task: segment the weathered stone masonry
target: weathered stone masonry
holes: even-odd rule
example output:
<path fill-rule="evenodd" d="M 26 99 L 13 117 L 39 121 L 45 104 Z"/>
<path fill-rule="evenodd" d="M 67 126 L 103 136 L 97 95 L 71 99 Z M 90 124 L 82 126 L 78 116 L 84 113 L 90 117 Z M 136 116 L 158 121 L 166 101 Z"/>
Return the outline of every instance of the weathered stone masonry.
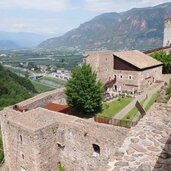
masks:
<path fill-rule="evenodd" d="M 93 171 L 98 170 L 106 165 L 111 156 L 113 156 L 117 148 L 119 148 L 127 135 L 128 129 L 110 126 L 96 123 L 86 120 L 56 112 L 53 112 L 39 107 L 23 113 L 17 112 L 11 108 L 6 108 L 2 113 L 1 120 L 5 154 L 6 165 L 9 167 L 9 171 L 17 171 L 21 170 L 32 171 L 58 171 L 58 163 L 61 162 L 64 166 L 66 171 L 80 171 L 78 170 Z M 40 98 L 36 97 L 35 100 Z M 26 104 L 24 101 L 22 104 Z M 29 104 L 27 100 L 27 105 Z"/>
<path fill-rule="evenodd" d="M 62 90 L 57 90 L 41 95 L 37 96 L 31 99 L 31 104 L 29 104 L 29 100 L 19 104 L 24 104 L 27 109 L 30 105 L 29 111 L 23 113 L 16 111 L 11 107 L 4 109 L 1 113 L 1 124 L 4 146 L 6 164 L 10 171 L 57 171 L 59 161 L 64 166 L 66 171 L 111 171 L 115 170 L 122 171 L 153 171 L 170 171 L 171 167 L 171 137 L 171 109 L 170 107 L 171 101 L 169 101 L 168 106 L 165 104 L 155 104 L 151 110 L 147 114 L 136 126 L 130 129 L 95 123 L 89 120 L 80 119 L 80 118 L 56 112 L 50 111 L 41 107 L 43 105 L 45 105 L 46 97 L 48 103 L 58 100 L 63 99 Z M 50 96 L 54 97 L 50 101 Z M 41 96 L 43 99 L 43 104 L 41 101 Z M 40 106 L 35 108 L 36 109 L 30 107 Z M 57 97 L 59 94 L 59 99 Z"/>

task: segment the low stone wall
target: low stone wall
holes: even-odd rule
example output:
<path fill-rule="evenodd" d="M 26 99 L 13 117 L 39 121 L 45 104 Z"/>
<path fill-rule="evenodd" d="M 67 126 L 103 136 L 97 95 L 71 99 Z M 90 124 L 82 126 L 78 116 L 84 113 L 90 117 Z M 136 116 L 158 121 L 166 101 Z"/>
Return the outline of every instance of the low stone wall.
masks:
<path fill-rule="evenodd" d="M 115 171 L 113 170 L 124 171 L 128 170 L 135 171 L 170 171 L 171 169 L 171 116 L 171 112 L 168 112 L 166 104 L 161 104 L 156 103 L 153 106 L 144 118 L 140 120 L 138 124 L 129 131 L 128 137 L 124 141 L 121 148 L 119 148 L 117 153 L 111 158 L 106 168 L 103 169 L 103 171 Z"/>
<path fill-rule="evenodd" d="M 62 88 L 60 89 L 58 89 L 51 91 L 40 94 L 29 99 L 19 103 L 17 105 L 29 110 L 39 107 L 41 107 L 53 101 L 55 101 L 59 104 L 63 104 L 67 103 L 65 101 L 64 89 Z"/>
<path fill-rule="evenodd" d="M 41 108 L 37 108 L 26 112 L 15 115 L 10 116 L 9 114 L 7 118 L 6 111 L 8 109 L 5 109 L 2 122 L 3 122 L 2 127 L 4 137 L 5 147 L 5 159 L 10 171 L 17 171 L 23 168 L 27 168 L 27 171 L 39 170 L 44 171 L 50 170 L 53 171 L 57 171 L 58 167 L 58 162 L 61 162 L 64 167 L 66 171 L 90 171 L 90 170 L 94 171 L 99 170 L 107 164 L 110 157 L 115 153 L 117 148 L 119 148 L 124 140 L 128 134 L 128 129 L 119 127 L 115 127 L 111 125 L 100 124 L 68 115 L 65 115 L 61 113 L 49 111 L 46 109 Z"/>

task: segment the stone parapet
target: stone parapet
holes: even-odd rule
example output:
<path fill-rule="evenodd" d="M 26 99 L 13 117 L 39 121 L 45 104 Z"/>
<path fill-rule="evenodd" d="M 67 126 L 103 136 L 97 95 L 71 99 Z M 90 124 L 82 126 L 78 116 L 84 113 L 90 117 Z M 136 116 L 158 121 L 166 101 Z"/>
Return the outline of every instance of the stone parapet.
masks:
<path fill-rule="evenodd" d="M 129 135 L 124 141 L 121 148 L 119 148 L 117 153 L 111 158 L 105 170 L 112 171 L 116 170 L 121 171 L 131 170 L 132 171 L 171 171 L 171 121 L 170 123 L 171 117 L 171 113 L 167 111 L 167 104 L 158 104 L 156 103 L 150 110 L 144 118 L 138 123 L 136 127 L 133 127 L 129 133 Z"/>

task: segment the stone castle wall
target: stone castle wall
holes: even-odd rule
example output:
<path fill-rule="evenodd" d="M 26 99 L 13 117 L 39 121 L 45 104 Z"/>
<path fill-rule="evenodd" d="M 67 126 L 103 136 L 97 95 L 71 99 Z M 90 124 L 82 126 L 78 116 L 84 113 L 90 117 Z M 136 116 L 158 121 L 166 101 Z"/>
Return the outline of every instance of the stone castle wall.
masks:
<path fill-rule="evenodd" d="M 171 171 L 171 156 L 170 158 L 171 150 L 171 123 L 170 121 L 171 117 L 171 113 L 167 109 L 167 104 L 161 104 L 157 103 L 153 105 L 153 106 L 144 118 L 140 120 L 138 124 L 130 130 L 129 135 L 124 141 L 121 148 L 118 149 L 118 153 L 110 160 L 108 164 L 104 170 L 107 171 L 115 171 L 113 170 L 124 171 L 128 170 L 135 171 Z"/>
<path fill-rule="evenodd" d="M 162 71 L 162 66 L 158 66 L 160 67 L 157 67 L 147 70 L 142 71 L 140 74 L 140 86 L 141 84 L 140 89 L 141 89 L 149 87 L 149 85 L 150 85 L 156 81 L 163 80 Z"/>
<path fill-rule="evenodd" d="M 157 67 L 148 69 L 143 71 L 136 71 L 118 70 L 114 70 L 114 57 L 112 52 L 108 51 L 106 52 L 90 52 L 88 58 L 87 56 L 86 61 L 92 68 L 97 74 L 98 79 L 100 79 L 104 85 L 107 81 L 114 79 L 116 74 L 116 82 L 114 85 L 113 89 L 117 88 L 117 91 L 126 91 L 126 90 L 131 92 L 138 91 L 142 91 L 143 89 L 148 87 L 157 80 L 161 80 L 162 78 L 162 66 Z M 131 76 L 131 79 L 128 78 Z M 122 79 L 121 77 L 122 75 Z"/>
<path fill-rule="evenodd" d="M 97 78 L 101 80 L 104 85 L 108 80 L 113 78 L 113 67 L 114 69 L 113 53 L 111 52 L 90 52 L 88 57 L 86 59 L 86 63 L 90 64 L 91 68 L 92 66 L 93 72 L 94 70 L 97 74 Z"/>
<path fill-rule="evenodd" d="M 163 47 L 167 46 L 171 46 L 171 16 L 170 18 L 166 18 L 164 22 L 164 34 Z"/>
<path fill-rule="evenodd" d="M 51 91 L 40 94 L 29 99 L 19 103 L 17 105 L 29 110 L 33 109 L 37 107 L 41 107 L 44 106 L 49 103 L 53 101 L 54 101 L 59 104 L 63 104 L 67 103 L 65 101 L 64 89 L 62 88 L 60 89 L 58 89 Z"/>
<path fill-rule="evenodd" d="M 24 120 L 21 125 L 17 122 L 18 118 L 22 117 L 27 118 L 30 114 L 29 112 L 7 119 L 7 123 L 4 129 L 6 133 L 6 140 L 7 148 L 5 154 L 7 163 L 10 171 L 17 171 L 23 168 L 27 171 L 31 171 L 35 170 L 40 171 L 54 171 L 58 170 L 58 163 L 61 162 L 64 167 L 66 171 L 82 171 L 97 170 L 102 167 L 105 166 L 109 159 L 116 151 L 116 149 L 120 147 L 123 141 L 127 134 L 128 130 L 124 128 L 115 127 L 106 125 L 102 125 L 83 120 L 72 116 L 68 116 L 60 113 L 51 112 L 45 109 L 41 109 L 39 119 L 43 113 L 49 117 L 53 117 L 54 123 L 44 127 L 37 129 L 30 129 L 24 126 Z M 100 146 L 100 153 L 95 152 L 93 148 L 93 144 Z M 30 118 L 31 120 L 33 118 L 37 111 L 35 110 L 33 114 Z M 20 136 L 22 136 L 22 143 L 20 137 Z"/>
<path fill-rule="evenodd" d="M 59 161 L 64 166 L 66 171 L 83 171 L 97 170 L 105 166 L 110 158 L 122 144 L 129 130 L 125 128 L 114 127 L 110 125 L 106 125 L 95 123 L 91 121 L 77 118 L 77 117 L 67 115 L 41 108 L 31 109 L 26 112 L 17 112 L 10 107 L 5 109 L 1 113 L 1 123 L 4 146 L 6 164 L 9 168 L 9 171 L 17 171 L 21 170 L 32 171 L 57 171 Z M 29 100 L 19 104 L 26 104 L 30 106 L 37 106 L 37 101 L 42 95 L 35 97 L 35 105 L 34 105 L 33 98 Z M 98 152 L 94 149 L 93 144 L 100 149 Z"/>
<path fill-rule="evenodd" d="M 139 77 L 140 79 L 140 72 L 134 71 L 130 71 L 118 70 L 114 70 L 113 72 L 115 76 L 116 74 L 116 81 L 115 85 L 117 86 L 117 90 L 120 91 L 120 90 L 125 91 L 130 91 L 130 92 L 134 91 L 139 90 L 138 87 L 139 89 L 140 82 Z M 131 76 L 131 79 L 128 78 Z"/>

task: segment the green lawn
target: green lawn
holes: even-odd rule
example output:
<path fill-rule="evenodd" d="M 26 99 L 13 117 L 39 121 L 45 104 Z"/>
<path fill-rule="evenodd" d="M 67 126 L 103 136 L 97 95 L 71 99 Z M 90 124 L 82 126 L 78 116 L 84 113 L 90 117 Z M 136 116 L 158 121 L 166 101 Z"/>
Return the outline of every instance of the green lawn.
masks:
<path fill-rule="evenodd" d="M 123 117 L 122 120 L 126 120 L 130 121 L 137 115 L 138 111 L 138 110 L 135 106 L 133 109 L 128 112 L 128 114 Z M 146 99 L 144 99 L 139 103 L 142 105 L 143 105 Z"/>
<path fill-rule="evenodd" d="M 54 90 L 54 88 L 48 86 L 33 80 L 31 80 L 31 81 L 35 88 L 38 93 L 40 93 L 48 91 Z"/>
<path fill-rule="evenodd" d="M 3 146 L 2 137 L 0 132 L 0 163 L 1 163 L 4 157 Z"/>
<path fill-rule="evenodd" d="M 137 114 L 138 113 L 138 109 L 135 107 L 130 111 L 129 111 L 127 115 L 122 118 L 122 120 L 128 121 L 132 121 Z M 156 100 L 158 96 L 158 93 L 157 93 L 153 95 L 152 96 L 149 101 L 145 107 L 145 109 L 143 109 L 147 112 L 154 103 Z M 143 105 L 144 104 L 146 99 L 145 99 L 141 101 L 140 104 Z"/>
<path fill-rule="evenodd" d="M 115 100 L 109 103 L 104 103 L 103 106 L 103 112 L 98 115 L 100 115 L 110 118 L 111 118 L 119 112 L 132 101 L 132 98 L 130 97 L 126 97 L 124 98 L 120 98 L 120 100 Z"/>
<path fill-rule="evenodd" d="M 152 96 L 148 103 L 145 107 L 145 111 L 148 111 L 150 108 L 154 103 L 158 97 L 159 95 L 159 93 L 157 93 L 153 95 Z"/>

